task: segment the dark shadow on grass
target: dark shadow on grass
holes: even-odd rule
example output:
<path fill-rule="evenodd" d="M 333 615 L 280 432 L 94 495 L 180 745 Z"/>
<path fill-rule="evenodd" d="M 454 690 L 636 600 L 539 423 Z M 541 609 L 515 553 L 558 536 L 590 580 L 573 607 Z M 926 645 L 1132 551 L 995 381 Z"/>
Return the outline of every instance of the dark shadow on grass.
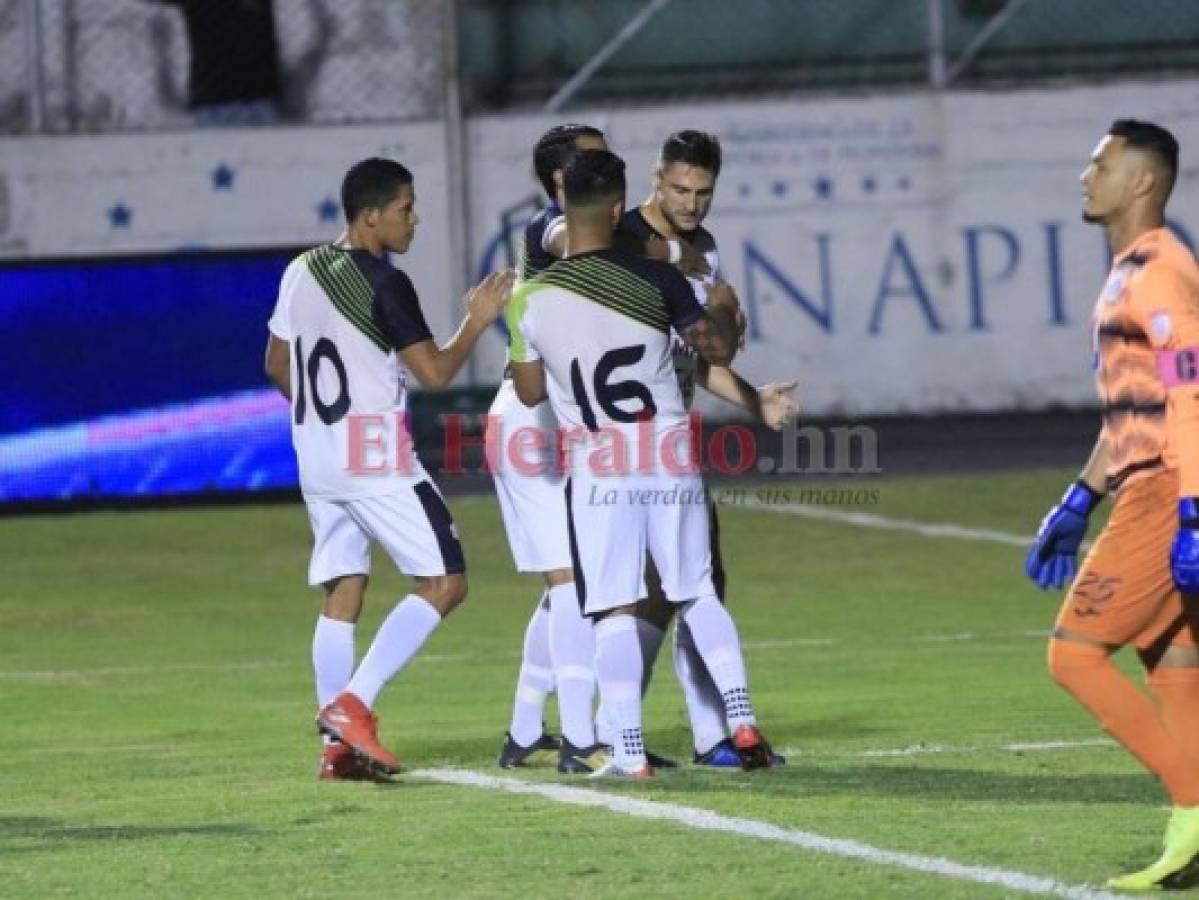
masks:
<path fill-rule="evenodd" d="M 883 732 L 883 728 L 873 723 L 868 714 L 844 714 L 815 718 L 796 718 L 774 717 L 761 726 L 776 748 L 793 742 L 802 746 L 802 736 L 808 734 L 819 734 L 822 741 L 867 738 Z M 690 727 L 686 720 L 671 724 L 656 724 L 646 731 L 645 738 L 648 745 L 656 752 L 690 759 L 693 747 Z M 790 739 L 781 736 L 786 734 Z"/>
<path fill-rule="evenodd" d="M 167 825 L 71 825 L 49 818 L 32 816 L 26 817 L 0 817 L 0 841 L 16 839 L 36 839 L 48 846 L 91 841 L 129 841 L 181 837 L 248 837 L 258 835 L 260 830 L 245 825 L 235 824 Z M 0 846 L 0 853 L 17 849 Z"/>
<path fill-rule="evenodd" d="M 684 769 L 675 774 L 664 773 L 652 783 L 652 790 L 665 793 L 743 790 L 748 786 L 755 794 L 799 802 L 819 796 L 864 796 L 888 798 L 926 799 L 930 801 L 982 801 L 1016 805 L 1048 802 L 1090 804 L 1161 804 L 1166 801 L 1160 787 L 1151 776 L 1134 774 L 1025 775 L 950 768 L 903 766 L 825 767 L 793 763 L 772 771 L 719 773 Z"/>

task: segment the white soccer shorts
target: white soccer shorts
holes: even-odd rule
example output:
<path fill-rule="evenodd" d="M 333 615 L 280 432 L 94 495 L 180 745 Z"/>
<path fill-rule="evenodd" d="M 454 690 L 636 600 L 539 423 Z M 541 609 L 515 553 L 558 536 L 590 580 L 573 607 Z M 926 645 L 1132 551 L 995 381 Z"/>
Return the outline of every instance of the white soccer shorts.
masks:
<path fill-rule="evenodd" d="M 675 604 L 716 593 L 713 583 L 707 498 L 701 476 L 658 473 L 604 477 L 585 471 L 575 471 L 566 488 L 570 546 L 574 562 L 576 584 L 585 614 L 592 615 L 635 602 L 644 595 L 646 552 L 654 559 L 666 598 Z"/>
<path fill-rule="evenodd" d="M 370 573 L 370 541 L 376 540 L 404 574 L 420 578 L 465 572 L 464 556 L 451 515 L 440 493 L 429 479 L 420 479 L 401 485 L 395 492 L 351 500 L 305 499 L 315 542 L 307 577 L 311 586 L 318 586 L 338 577 Z"/>
<path fill-rule="evenodd" d="M 554 449 L 557 424 L 548 400 L 531 409 L 519 401 L 511 379 L 506 379 L 502 384 L 489 411 L 488 438 L 497 442 L 496 470 L 492 472 L 508 542 L 518 572 L 539 573 L 571 568 L 572 564 L 568 537 L 564 488 L 566 479 L 558 466 Z M 536 429 L 547 437 L 548 448 L 539 452 L 521 447 L 517 433 L 521 429 Z"/>

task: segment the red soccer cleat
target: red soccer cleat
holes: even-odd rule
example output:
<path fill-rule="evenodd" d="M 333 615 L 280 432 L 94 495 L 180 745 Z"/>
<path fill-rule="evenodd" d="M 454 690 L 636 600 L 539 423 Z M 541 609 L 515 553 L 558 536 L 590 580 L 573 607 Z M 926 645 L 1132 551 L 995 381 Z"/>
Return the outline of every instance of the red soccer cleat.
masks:
<path fill-rule="evenodd" d="M 743 725 L 738 727 L 732 738 L 733 745 L 740 756 L 742 768 L 746 770 L 771 767 L 774 763 L 774 759 L 770 746 L 756 726 Z"/>
<path fill-rule="evenodd" d="M 322 781 L 344 781 L 384 783 L 393 783 L 390 777 L 381 773 L 365 763 L 346 745 L 339 742 L 331 742 L 325 746 L 318 768 L 318 779 Z"/>
<path fill-rule="evenodd" d="M 316 723 L 320 732 L 347 746 L 356 755 L 362 758 L 372 768 L 387 774 L 395 774 L 402 771 L 402 765 L 398 759 L 379 743 L 377 736 L 377 718 L 357 696 L 344 690 L 317 714 Z"/>

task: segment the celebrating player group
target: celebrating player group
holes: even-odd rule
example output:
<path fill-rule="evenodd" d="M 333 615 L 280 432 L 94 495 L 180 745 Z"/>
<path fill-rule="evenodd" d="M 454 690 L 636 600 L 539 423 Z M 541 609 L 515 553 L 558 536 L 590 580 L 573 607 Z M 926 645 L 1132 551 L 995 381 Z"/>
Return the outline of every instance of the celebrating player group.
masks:
<path fill-rule="evenodd" d="M 369 158 L 349 169 L 341 191 L 347 228 L 337 242 L 315 248 L 293 261 L 283 277 L 266 353 L 267 374 L 291 402 L 293 438 L 314 541 L 308 581 L 325 592 L 311 647 L 323 748 L 319 770 L 321 779 L 377 781 L 401 771 L 401 763 L 380 741 L 374 707 L 379 694 L 467 594 L 465 557 L 442 495 L 412 451 L 396 471 L 363 470 L 350 464 L 364 417 L 405 416 L 409 375 L 431 390 L 447 387 L 484 331 L 507 309 L 511 358 L 488 420 L 505 434 L 531 427 L 546 437 L 537 465 L 514 467 L 503 452 L 494 479 L 516 568 L 545 579 L 526 636 L 512 721 L 499 756 L 503 767 L 535 765 L 549 755 L 562 773 L 643 778 L 676 762 L 644 750 L 640 704 L 668 624 L 678 609 L 675 659 L 694 730 L 696 765 L 755 768 L 781 764 L 756 725 L 737 630 L 725 607 L 714 511 L 700 478 L 687 412 L 696 382 L 777 429 L 796 417 L 793 381 L 754 388 L 729 367 L 746 325 L 735 293 L 720 277 L 715 241 L 703 227 L 721 165 L 720 143 L 703 132 L 681 131 L 665 140 L 647 203 L 627 213 L 625 167 L 596 128 L 568 125 L 551 129 L 534 148 L 534 166 L 549 203 L 526 227 L 518 272 L 493 273 L 469 292 L 462 327 L 441 347 L 433 340 L 411 281 L 388 258 L 408 251 L 417 223 L 413 177 L 399 162 Z M 415 584 L 390 613 L 356 666 L 355 625 L 364 603 L 373 540 Z M 616 439 L 644 445 L 647 435 L 654 459 L 623 471 L 597 470 L 594 454 Z M 543 733 L 544 705 L 551 691 L 557 695 L 563 738 Z M 597 489 L 616 501 L 588 502 Z"/>
<path fill-rule="evenodd" d="M 721 170 L 721 148 L 715 136 L 692 130 L 670 134 L 661 147 L 644 203 L 628 210 L 626 168 L 595 127 L 562 124 L 540 137 L 532 157 L 547 205 L 525 228 L 516 271 L 491 274 L 468 293 L 463 324 L 446 344 L 433 341 L 411 281 L 387 257 L 407 252 L 417 222 L 412 175 L 399 163 L 369 158 L 348 171 L 341 192 L 347 227 L 341 239 L 298 257 L 284 275 L 267 346 L 266 372 L 291 402 L 293 439 L 314 540 L 308 580 L 325 591 L 312 648 L 323 749 L 321 779 L 381 780 L 401 770 L 400 762 L 380 741 L 373 709 L 377 696 L 467 593 L 465 558 L 449 511 L 418 459 L 384 475 L 347 468 L 356 416 L 404 415 L 408 375 L 434 391 L 448 386 L 483 332 L 505 314 L 510 337 L 508 363 L 491 409 L 489 437 L 502 447 L 519 430 L 547 436 L 519 466 L 504 452 L 492 472 L 515 568 L 543 579 L 525 635 L 512 715 L 498 758 L 502 768 L 552 763 L 564 774 L 643 779 L 678 763 L 646 750 L 641 705 L 661 645 L 674 620 L 673 658 L 692 728 L 695 766 L 754 769 L 782 765 L 757 725 L 721 559 L 716 514 L 702 482 L 687 413 L 698 386 L 778 430 L 798 416 L 791 381 L 753 387 L 730 366 L 742 343 L 746 317 L 721 271 L 716 241 L 703 226 Z M 1174 886 L 1199 863 L 1199 619 L 1193 599 L 1199 592 L 1199 266 L 1166 226 L 1165 208 L 1178 171 L 1178 142 L 1160 126 L 1124 118 L 1113 123 L 1083 170 L 1084 219 L 1104 226 L 1113 255 L 1112 269 L 1095 308 L 1093 352 L 1104 422 L 1093 454 L 1076 483 L 1044 519 L 1026 559 L 1026 573 L 1040 588 L 1069 588 L 1048 645 L 1051 676 L 1163 783 L 1173 805 L 1161 857 L 1143 870 L 1111 879 L 1117 889 L 1147 890 Z M 416 582 L 386 618 L 357 667 L 354 632 L 366 589 L 373 540 Z M 1148 697 L 1111 664 L 1111 653 L 1131 643 L 1148 671 Z M 1076 562 L 1089 517 L 1106 495 L 1115 498 L 1111 517 L 1079 569 Z M 554 693 L 563 735 L 545 733 L 545 704 Z M 614 446 L 638 448 L 636 465 Z"/>

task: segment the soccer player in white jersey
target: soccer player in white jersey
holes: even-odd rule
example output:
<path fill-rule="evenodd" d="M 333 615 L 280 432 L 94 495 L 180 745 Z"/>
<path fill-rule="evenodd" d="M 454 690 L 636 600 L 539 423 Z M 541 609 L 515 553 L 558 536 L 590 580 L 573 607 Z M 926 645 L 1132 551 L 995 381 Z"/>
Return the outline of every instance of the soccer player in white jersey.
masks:
<path fill-rule="evenodd" d="M 343 180 L 341 197 L 348 228 L 343 241 L 313 249 L 291 262 L 283 277 L 266 353 L 266 373 L 292 404 L 292 432 L 302 489 L 315 539 L 308 575 L 311 586 L 322 586 L 326 595 L 312 645 L 318 703 L 317 727 L 328 739 L 318 774 L 325 779 L 366 779 L 401 771 L 400 761 L 379 742 L 373 706 L 381 689 L 412 658 L 439 624 L 467 596 L 465 561 L 452 518 L 440 494 L 411 449 L 405 422 L 407 373 L 429 389 L 446 389 L 481 335 L 501 313 L 512 284 L 513 272 L 493 273 L 466 297 L 467 313 L 457 333 L 441 348 L 434 342 L 410 279 L 386 261 L 386 254 L 407 252 L 417 225 L 412 175 L 398 162 L 374 158 L 353 165 Z M 361 611 L 370 568 L 370 541 L 379 542 L 401 571 L 416 578 L 412 589 L 387 616 L 356 670 L 354 628 Z"/>
<path fill-rule="evenodd" d="M 488 436 L 500 449 L 493 478 L 512 555 L 518 572 L 542 574 L 546 586 L 527 625 L 511 723 L 499 755 L 499 766 L 507 768 L 535 763 L 539 751 L 557 751 L 559 771 L 570 774 L 588 773 L 607 762 L 606 749 L 595 740 L 593 709 L 595 688 L 593 628 L 579 608 L 565 523 L 564 477 L 548 444 L 538 451 L 528 451 L 517 463 L 508 458 L 513 436 L 522 428 L 547 436 L 555 434 L 558 425 L 548 401 L 529 408 L 520 402 L 507 372 L 489 411 Z M 537 275 L 564 254 L 566 236 L 565 222 L 558 200 L 563 168 L 577 150 L 607 149 L 603 133 L 590 125 L 566 124 L 549 129 L 534 148 L 534 170 L 550 202 L 526 226 L 518 252 L 517 283 Z M 563 739 L 561 746 L 542 730 L 546 696 L 556 688 Z"/>
<path fill-rule="evenodd" d="M 669 135 L 663 143 L 653 173 L 653 191 L 645 202 L 624 214 L 620 229 L 640 242 L 654 240 L 679 241 L 703 255 L 708 265 L 708 273 L 687 276 L 699 303 L 707 304 L 710 292 L 729 290 L 723 278 L 716 241 L 703 224 L 711 208 L 722 161 L 721 145 L 714 135 L 694 130 L 683 130 Z M 695 764 L 717 768 L 740 767 L 741 761 L 726 730 L 722 699 L 700 658 L 685 620 L 676 624 L 673 659 L 691 723 Z M 728 366 L 712 366 L 676 337 L 673 358 L 685 404 L 690 408 L 696 385 L 746 411 L 775 431 L 794 421 L 799 410 L 792 396 L 796 382 L 774 382 L 756 388 Z M 655 660 L 676 607 L 665 600 L 651 565 L 648 574 L 649 598 L 639 607 L 637 624 L 644 657 L 645 674 L 643 686 L 647 689 Z M 716 509 L 710 509 L 714 584 L 723 602 L 726 595 L 726 578 L 721 555 Z M 784 760 L 774 755 L 775 764 Z"/>
<path fill-rule="evenodd" d="M 562 430 L 569 476 L 566 487 L 567 523 L 578 595 L 584 612 L 596 620 L 596 668 L 602 701 L 613 724 L 613 760 L 594 775 L 651 776 L 644 748 L 641 721 L 642 660 L 633 614 L 643 589 L 647 554 L 655 561 L 667 599 L 681 605 L 703 660 L 724 696 L 733 740 L 747 767 L 769 765 L 768 748 L 755 724 L 736 627 L 716 595 L 711 576 L 706 498 L 690 442 L 686 415 L 670 355 L 671 328 L 711 363 L 726 364 L 735 352 L 736 300 L 727 294 L 711 298 L 707 310 L 699 305 L 685 279 L 672 267 L 612 250 L 612 235 L 625 206 L 624 163 L 608 151 L 579 151 L 563 173 L 568 255 L 516 290 L 509 312 L 511 369 L 518 397 L 529 407 L 549 398 Z M 636 448 L 638 460 L 628 459 L 629 448 Z"/>
<path fill-rule="evenodd" d="M 488 439 L 501 449 L 493 476 L 510 547 L 518 571 L 540 573 L 547 584 L 526 627 L 512 717 L 499 754 L 499 766 L 506 768 L 536 764 L 546 751 L 557 750 L 559 771 L 568 774 L 587 774 L 607 761 L 606 746 L 596 740 L 593 712 L 594 688 L 594 638 L 590 621 L 581 615 L 575 590 L 564 522 L 564 477 L 549 447 L 522 454 L 518 465 L 509 456 L 511 439 L 523 428 L 549 435 L 558 427 L 548 401 L 529 409 L 520 403 L 507 372 L 488 414 Z M 565 219 L 560 204 L 563 168 L 578 150 L 607 149 L 603 132 L 589 125 L 565 124 L 552 127 L 534 145 L 534 170 L 549 202 L 526 226 L 518 249 L 517 280 L 527 280 L 545 269 L 564 254 L 566 239 Z M 660 259 L 679 257 L 681 267 L 701 278 L 709 271 L 703 254 L 651 236 L 636 239 L 638 252 Z M 543 721 L 547 695 L 556 689 L 563 737 L 560 744 L 544 732 Z M 654 765 L 675 765 L 669 759 L 650 753 Z"/>

